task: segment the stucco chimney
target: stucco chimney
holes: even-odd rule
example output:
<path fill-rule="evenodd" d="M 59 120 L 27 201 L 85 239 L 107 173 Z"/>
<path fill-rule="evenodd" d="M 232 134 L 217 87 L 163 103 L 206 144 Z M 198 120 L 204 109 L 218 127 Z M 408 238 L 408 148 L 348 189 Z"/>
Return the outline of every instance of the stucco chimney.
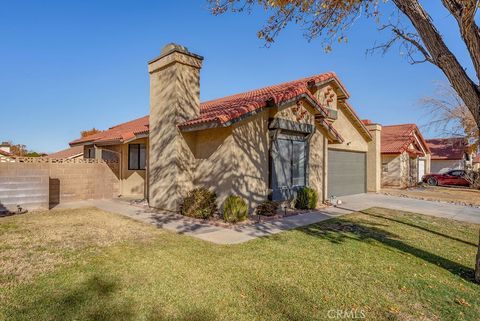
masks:
<path fill-rule="evenodd" d="M 187 48 L 176 44 L 168 44 L 162 50 L 161 55 L 148 63 L 148 69 L 150 76 L 150 107 L 149 128 L 148 187 L 149 203 L 151 207 L 173 211 L 177 211 L 181 197 L 193 185 L 191 176 L 192 156 L 177 126 L 187 120 L 198 117 L 200 113 L 200 73 L 203 57 L 189 52 Z"/>
<path fill-rule="evenodd" d="M 368 143 L 367 164 L 367 192 L 379 192 L 381 188 L 382 161 L 381 160 L 381 135 L 382 125 L 374 123 L 369 120 L 363 122 L 370 133 L 373 139 Z"/>

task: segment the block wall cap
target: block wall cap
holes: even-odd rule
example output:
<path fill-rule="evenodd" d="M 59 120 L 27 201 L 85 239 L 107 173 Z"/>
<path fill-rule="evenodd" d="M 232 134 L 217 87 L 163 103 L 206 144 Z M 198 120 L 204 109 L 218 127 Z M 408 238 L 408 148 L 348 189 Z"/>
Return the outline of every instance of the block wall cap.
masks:
<path fill-rule="evenodd" d="M 203 58 L 205 57 L 190 52 L 185 46 L 179 45 L 174 43 L 170 43 L 163 47 L 159 56 L 149 61 L 148 64 L 154 63 L 155 62 L 171 54 L 176 52 L 182 54 L 201 60 L 205 59 Z"/>

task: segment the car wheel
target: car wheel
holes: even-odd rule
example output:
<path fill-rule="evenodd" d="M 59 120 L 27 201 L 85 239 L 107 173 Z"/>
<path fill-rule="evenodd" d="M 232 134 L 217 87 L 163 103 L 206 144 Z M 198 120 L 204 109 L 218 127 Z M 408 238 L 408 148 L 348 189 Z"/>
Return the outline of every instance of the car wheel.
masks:
<path fill-rule="evenodd" d="M 427 181 L 428 185 L 433 186 L 437 186 L 438 184 L 438 182 L 436 178 L 432 177 L 429 177 Z"/>

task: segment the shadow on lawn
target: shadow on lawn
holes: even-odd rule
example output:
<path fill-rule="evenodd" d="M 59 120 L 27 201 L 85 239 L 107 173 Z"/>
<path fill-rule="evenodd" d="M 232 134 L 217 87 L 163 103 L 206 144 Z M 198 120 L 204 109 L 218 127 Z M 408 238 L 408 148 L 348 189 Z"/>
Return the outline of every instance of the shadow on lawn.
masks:
<path fill-rule="evenodd" d="M 85 320 L 106 321 L 129 320 L 138 320 L 140 317 L 141 309 L 125 296 L 117 280 L 114 280 L 102 275 L 94 275 L 82 283 L 73 285 L 65 283 L 46 294 L 42 293 L 38 299 L 25 302 L 14 306 L 13 310 L 9 311 L 9 320 Z M 195 308 L 187 309 L 174 316 L 167 315 L 160 309 L 153 308 L 144 319 L 158 321 L 170 320 L 175 321 L 187 321 L 214 320 L 215 318 L 211 311 Z M 161 301 L 157 303 L 161 307 Z M 33 293 L 40 293 L 36 291 Z"/>
<path fill-rule="evenodd" d="M 379 224 L 374 222 L 362 223 L 353 223 L 340 217 L 327 221 L 307 226 L 299 229 L 307 234 L 325 239 L 333 243 L 339 244 L 345 241 L 350 240 L 365 242 L 376 241 L 381 243 L 389 247 L 409 254 L 447 270 L 453 274 L 457 275 L 470 282 L 474 282 L 474 270 L 463 265 L 438 255 L 410 245 L 400 240 L 400 236 L 379 228 Z M 435 234 L 450 238 L 456 241 L 468 244 L 470 243 L 450 237 L 446 235 L 425 229 L 412 224 L 406 223 L 406 224 L 415 228 L 419 228 Z M 390 220 L 383 216 L 371 214 L 367 212 L 359 212 L 363 214 L 383 219 Z M 398 223 L 405 223 L 400 221 Z"/>
<path fill-rule="evenodd" d="M 445 234 L 426 228 L 418 225 L 407 222 L 406 222 L 389 217 L 380 215 L 373 214 L 369 212 L 363 211 L 357 211 L 360 213 L 370 216 L 394 222 L 405 225 L 415 228 L 440 236 L 459 242 L 476 247 L 478 246 L 477 244 L 458 238 Z"/>

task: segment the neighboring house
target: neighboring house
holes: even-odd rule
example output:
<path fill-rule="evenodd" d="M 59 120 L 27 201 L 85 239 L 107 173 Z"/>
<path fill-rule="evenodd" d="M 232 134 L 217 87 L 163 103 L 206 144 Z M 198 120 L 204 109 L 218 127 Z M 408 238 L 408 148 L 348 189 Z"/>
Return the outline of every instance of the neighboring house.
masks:
<path fill-rule="evenodd" d="M 301 186 L 310 186 L 319 192 L 319 203 L 332 196 L 378 191 L 380 187 L 380 138 L 381 126 L 374 124 L 364 125 L 347 101 L 349 94 L 334 73 L 327 73 L 259 89 L 202 103 L 199 102 L 200 82 L 199 74 L 203 58 L 178 45 L 170 44 L 165 47 L 159 57 L 149 62 L 150 84 L 150 115 L 112 127 L 108 130 L 75 140 L 70 146 L 84 146 L 84 157 L 104 158 L 103 154 L 117 155 L 120 163 L 121 195 L 148 198 L 151 207 L 176 211 L 183 196 L 194 187 L 204 186 L 215 191 L 221 204 L 228 195 L 235 194 L 246 199 L 251 208 L 266 199 L 283 200 L 291 198 Z"/>
<path fill-rule="evenodd" d="M 5 142 L 4 142 L 0 144 L 0 162 L 12 162 L 14 158 L 15 157 L 13 153 L 11 153 L 11 146 L 9 143 Z"/>
<path fill-rule="evenodd" d="M 473 158 L 472 162 L 472 166 L 473 170 L 480 170 L 480 154 L 479 154 Z"/>
<path fill-rule="evenodd" d="M 76 146 L 72 147 L 47 155 L 48 158 L 59 158 L 68 159 L 83 158 L 84 154 L 84 150 L 83 146 L 79 145 L 80 146 Z"/>
<path fill-rule="evenodd" d="M 453 137 L 451 138 L 438 138 L 426 140 L 429 147 L 432 153 L 431 170 L 432 173 L 444 173 L 450 170 L 457 169 L 465 169 L 466 164 L 471 162 L 471 158 L 468 152 L 468 144 L 466 138 L 462 137 Z"/>
<path fill-rule="evenodd" d="M 421 181 L 422 176 L 430 171 L 430 151 L 421 133 L 415 124 L 403 124 L 401 125 L 383 126 L 381 136 L 382 186 L 389 186 L 402 188 L 412 186 Z"/>

